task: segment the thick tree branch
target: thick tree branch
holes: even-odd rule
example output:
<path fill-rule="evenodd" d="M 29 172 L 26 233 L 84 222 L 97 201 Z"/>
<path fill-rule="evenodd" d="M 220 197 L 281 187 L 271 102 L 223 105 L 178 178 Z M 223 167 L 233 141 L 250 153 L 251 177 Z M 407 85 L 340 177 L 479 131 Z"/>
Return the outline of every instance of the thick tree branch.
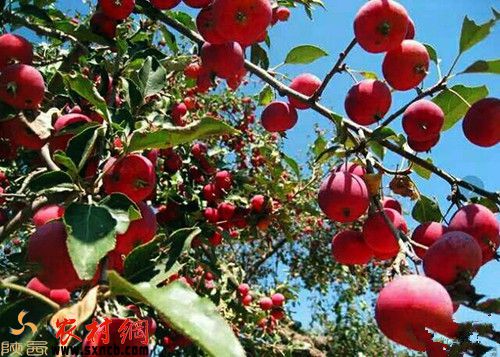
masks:
<path fill-rule="evenodd" d="M 389 150 L 430 171 L 445 180 L 451 185 L 456 185 L 470 190 L 475 193 L 488 198 L 496 203 L 500 204 L 500 193 L 490 192 L 475 185 L 454 177 L 448 173 L 408 151 L 387 140 L 381 139 L 373 139 L 378 143 Z M 285 96 L 289 95 L 311 105 L 311 109 L 332 121 L 336 114 L 318 102 L 310 102 L 308 97 L 290 88 L 275 78 L 265 70 L 249 61 L 245 61 L 245 67 L 252 73 L 278 91 L 281 96 Z M 197 33 L 189 29 L 179 22 L 174 19 L 170 18 L 167 14 L 155 9 L 145 0 L 137 0 L 137 4 L 141 7 L 144 14 L 154 20 L 158 20 L 170 26 L 180 33 L 199 44 L 204 42 L 202 37 Z M 347 128 L 355 132 L 362 131 L 369 140 L 373 132 L 368 128 L 361 126 L 346 118 L 342 119 Z"/>
<path fill-rule="evenodd" d="M 343 63 L 345 59 L 349 53 L 355 46 L 357 42 L 354 38 L 349 44 L 344 51 L 340 53 L 337 61 L 333 67 L 328 73 L 325 77 L 321 85 L 318 89 L 310 99 L 311 102 L 317 102 L 321 97 L 324 91 L 336 73 L 339 73 L 345 70 L 345 64 Z"/>

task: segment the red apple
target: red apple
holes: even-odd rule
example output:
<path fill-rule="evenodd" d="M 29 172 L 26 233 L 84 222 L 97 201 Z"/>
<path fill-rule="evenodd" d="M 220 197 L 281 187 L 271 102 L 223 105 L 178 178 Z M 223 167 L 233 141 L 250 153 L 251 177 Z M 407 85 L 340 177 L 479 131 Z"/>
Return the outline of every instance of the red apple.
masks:
<path fill-rule="evenodd" d="M 396 229 L 406 234 L 408 230 L 406 222 L 400 213 L 390 208 L 384 208 L 383 212 L 377 212 L 369 216 L 363 224 L 363 237 L 370 248 L 379 253 L 393 254 L 399 252 L 399 242 L 397 237 L 393 233 L 389 225 L 387 224 L 383 214 L 384 213 Z"/>
<path fill-rule="evenodd" d="M 491 147 L 497 144 L 500 140 L 500 99 L 496 98 L 485 98 L 473 104 L 466 114 L 462 123 L 462 128 L 467 139 L 474 144 L 483 147 Z"/>
<path fill-rule="evenodd" d="M 440 223 L 436 222 L 425 222 L 427 223 L 420 224 L 413 232 L 411 239 L 417 243 L 429 247 L 448 231 L 448 228 Z M 423 260 L 427 250 L 416 246 L 414 248 L 416 255 Z"/>
<path fill-rule="evenodd" d="M 348 230 L 337 233 L 332 240 L 332 255 L 335 261 L 341 264 L 350 265 L 356 265 L 358 264 L 363 265 L 368 263 L 373 257 L 373 251 L 368 246 L 364 240 L 362 233 L 350 230 Z"/>
<path fill-rule="evenodd" d="M 318 89 L 321 85 L 321 80 L 313 74 L 305 73 L 294 78 L 290 84 L 290 88 L 308 97 L 312 96 Z M 297 109 L 303 110 L 308 108 L 311 106 L 307 103 L 305 103 L 289 95 L 288 97 L 290 105 Z"/>
<path fill-rule="evenodd" d="M 358 124 L 363 125 L 369 125 L 375 123 L 386 115 L 392 103 L 392 98 L 390 90 L 386 84 L 380 81 L 371 79 L 366 79 L 353 86 L 349 91 L 345 100 L 345 109 L 349 118 Z"/>

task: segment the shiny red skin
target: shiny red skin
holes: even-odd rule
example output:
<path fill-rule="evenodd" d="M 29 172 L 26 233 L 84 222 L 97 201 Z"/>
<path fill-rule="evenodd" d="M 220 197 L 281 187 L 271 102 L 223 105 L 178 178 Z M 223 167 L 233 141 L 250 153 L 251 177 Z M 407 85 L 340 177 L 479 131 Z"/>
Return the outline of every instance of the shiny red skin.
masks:
<path fill-rule="evenodd" d="M 249 294 L 250 290 L 249 284 L 243 283 L 238 286 L 238 291 L 241 296 L 245 296 Z"/>
<path fill-rule="evenodd" d="M 202 193 L 203 197 L 206 201 L 211 202 L 215 201 L 220 198 L 221 198 L 222 194 L 222 193 L 215 184 L 211 183 L 209 183 L 203 187 Z"/>
<path fill-rule="evenodd" d="M 232 176 L 230 172 L 226 170 L 222 170 L 222 171 L 217 172 L 214 178 L 214 182 L 216 186 L 220 189 L 225 191 L 229 191 L 231 189 L 232 185 Z"/>
<path fill-rule="evenodd" d="M 348 162 L 340 165 L 335 168 L 335 172 L 347 172 L 356 175 L 360 177 L 364 176 L 366 173 L 366 169 L 362 165 L 352 162 Z"/>
<path fill-rule="evenodd" d="M 409 147 L 413 150 L 417 152 L 426 152 L 433 148 L 439 141 L 440 140 L 440 136 L 439 134 L 433 138 L 429 140 L 423 141 L 416 141 L 409 137 L 407 142 Z"/>
<path fill-rule="evenodd" d="M 366 212 L 369 205 L 369 196 L 367 187 L 364 181 L 358 176 L 344 172 L 338 172 L 336 173 L 331 173 L 322 183 L 319 190 L 318 197 L 319 206 L 326 216 L 332 220 L 343 223 L 353 222 Z"/>
<path fill-rule="evenodd" d="M 254 212 L 259 213 L 263 212 L 266 206 L 266 201 L 267 203 L 266 197 L 263 195 L 254 195 L 250 201 L 251 210 Z"/>
<path fill-rule="evenodd" d="M 279 6 L 274 12 L 273 10 L 273 22 L 275 22 L 274 20 L 275 20 L 283 22 L 289 21 L 288 20 L 290 16 L 290 11 L 287 7 Z"/>
<path fill-rule="evenodd" d="M 492 147 L 500 142 L 500 99 L 496 98 L 485 98 L 474 103 L 465 116 L 462 122 L 463 133 L 470 142 L 481 147 Z"/>
<path fill-rule="evenodd" d="M 19 63 L 30 65 L 33 60 L 33 48 L 30 42 L 25 39 L 24 37 L 14 34 L 7 33 L 0 36 L 0 72 L 6 67 L 12 64 Z"/>
<path fill-rule="evenodd" d="M 421 224 L 413 231 L 411 239 L 416 242 L 429 248 L 430 246 L 443 236 L 443 234 L 447 232 L 448 228 L 440 223 L 436 222 L 427 222 L 422 224 Z M 424 259 L 427 250 L 419 247 L 418 246 L 414 246 L 415 253 L 419 258 Z"/>
<path fill-rule="evenodd" d="M 211 223 L 217 223 L 219 220 L 219 216 L 217 208 L 209 207 L 208 207 L 204 209 L 203 215 L 208 222 Z"/>
<path fill-rule="evenodd" d="M 214 1 L 212 0 L 183 0 L 186 5 L 193 8 L 204 8 L 210 5 Z"/>
<path fill-rule="evenodd" d="M 33 278 L 27 283 L 26 287 L 39 293 L 49 298 L 51 289 L 44 284 L 37 278 L 35 278 L 37 277 Z"/>
<path fill-rule="evenodd" d="M 322 81 L 313 74 L 305 73 L 294 78 L 290 84 L 290 88 L 308 97 L 312 96 L 317 90 L 321 85 Z M 310 105 L 299 100 L 291 96 L 288 96 L 289 101 L 291 106 L 295 107 L 297 109 L 302 110 L 309 109 Z"/>
<path fill-rule="evenodd" d="M 429 68 L 429 55 L 425 46 L 418 42 L 413 40 L 404 40 L 399 46 L 387 52 L 384 58 L 382 68 L 384 77 L 390 86 L 395 89 L 401 91 L 406 91 L 414 88 L 418 86 L 426 76 Z"/>
<path fill-rule="evenodd" d="M 137 203 L 145 199 L 154 191 L 156 184 L 156 176 L 155 169 L 150 160 L 143 156 L 136 154 L 129 154 L 118 160 L 113 158 L 108 161 L 104 168 L 105 172 L 103 179 L 103 185 L 104 189 L 107 194 L 116 193 L 122 193 L 126 195 L 133 201 Z"/>
<path fill-rule="evenodd" d="M 201 68 L 200 64 L 196 63 L 190 63 L 185 67 L 184 72 L 185 76 L 192 79 L 196 79 L 198 76 L 201 70 Z"/>
<path fill-rule="evenodd" d="M 231 78 L 239 74 L 244 66 L 244 53 L 241 46 L 235 42 L 229 42 L 222 44 L 214 44 L 206 43 L 202 46 L 201 53 L 202 64 L 204 69 L 214 73 L 219 77 L 225 79 Z"/>
<path fill-rule="evenodd" d="M 272 304 L 273 302 L 273 307 L 282 307 L 285 301 L 285 297 L 283 294 L 279 293 L 276 293 L 271 296 Z"/>
<path fill-rule="evenodd" d="M 405 38 L 406 39 L 413 39 L 415 38 L 415 34 L 416 30 L 415 29 L 415 24 L 414 22 L 410 17 L 409 20 L 407 32 Z"/>
<path fill-rule="evenodd" d="M 135 5 L 135 0 L 99 0 L 99 5 L 101 10 L 104 14 L 110 18 L 117 20 L 123 20 L 129 17 L 132 13 L 134 9 Z"/>
<path fill-rule="evenodd" d="M 372 0 L 365 3 L 356 14 L 354 22 L 354 31 L 356 39 L 361 47 L 368 52 L 373 53 L 378 53 L 385 52 L 398 46 L 404 39 L 407 33 L 409 21 L 409 17 L 405 8 L 397 2 L 392 0 Z"/>
<path fill-rule="evenodd" d="M 106 38 L 110 40 L 115 39 L 116 35 L 117 26 L 118 24 L 116 20 L 109 17 L 102 12 L 97 12 L 93 14 L 90 20 L 90 26 L 93 32 Z"/>
<path fill-rule="evenodd" d="M 135 248 L 150 241 L 155 237 L 158 227 L 155 213 L 152 208 L 143 202 L 139 202 L 137 205 L 140 211 L 142 217 L 140 219 L 132 221 L 124 234 L 117 234 L 116 241 L 115 251 L 125 255 L 127 255 Z"/>
<path fill-rule="evenodd" d="M 250 294 L 242 296 L 241 303 L 242 301 L 242 305 L 247 306 L 248 306 L 252 303 L 253 299 L 252 295 L 248 295 Z"/>
<path fill-rule="evenodd" d="M 151 4 L 156 8 L 160 10 L 169 10 L 174 8 L 182 1 L 180 0 L 150 0 Z"/>
<path fill-rule="evenodd" d="M 109 336 L 109 344 L 105 344 L 103 341 L 104 336 L 102 336 L 104 329 L 102 328 L 98 330 L 94 341 L 87 339 L 84 340 L 82 346 L 82 350 L 88 350 L 93 351 L 93 347 L 97 347 L 97 351 L 101 351 L 102 346 L 104 351 L 108 350 L 108 346 L 113 350 L 113 346 L 118 346 L 120 349 L 120 353 L 132 357 L 144 357 L 149 356 L 149 352 L 142 354 L 138 354 L 141 347 L 146 345 L 142 343 L 142 339 L 134 336 L 130 339 L 125 337 L 124 343 L 121 342 L 122 338 L 121 337 L 122 332 L 118 329 L 128 320 L 124 318 L 112 318 L 108 326 Z M 100 355 L 105 357 L 116 356 L 115 354 L 100 353 Z M 133 354 L 132 351 L 137 351 L 137 354 Z"/>
<path fill-rule="evenodd" d="M 397 237 L 395 237 L 381 212 L 376 212 L 367 218 L 363 225 L 363 236 L 369 247 L 378 253 L 389 254 L 399 251 L 399 245 Z M 398 212 L 390 208 L 385 208 L 383 211 L 387 217 L 392 223 L 394 227 L 404 233 L 408 232 L 407 224 L 402 215 Z"/>
<path fill-rule="evenodd" d="M 440 134 L 442 128 L 444 123 L 444 113 L 438 105 L 428 100 L 422 99 L 411 104 L 404 112 L 402 122 L 403 129 L 407 135 L 415 141 L 420 142 L 431 140 Z"/>
<path fill-rule="evenodd" d="M 222 244 L 223 238 L 222 234 L 218 231 L 215 231 L 208 239 L 209 242 L 211 246 L 216 247 Z"/>
<path fill-rule="evenodd" d="M 39 279 L 35 277 L 29 281 L 26 287 L 39 293 L 49 298 L 53 301 L 60 305 L 66 305 L 71 299 L 70 292 L 65 289 L 51 289 L 42 283 Z"/>
<path fill-rule="evenodd" d="M 499 224 L 494 214 L 487 208 L 479 204 L 470 204 L 463 207 L 455 213 L 450 222 L 449 227 L 450 231 L 461 231 L 473 236 L 482 248 L 483 264 L 492 259 L 500 243 L 499 232 Z"/>
<path fill-rule="evenodd" d="M 473 278 L 476 274 L 482 264 L 482 257 L 481 248 L 477 242 L 473 237 L 466 233 L 458 231 L 452 231 L 445 234 L 429 247 L 423 259 L 423 266 L 426 275 L 444 285 L 449 285 L 458 282 L 461 274 L 465 274 Z"/>
<path fill-rule="evenodd" d="M 441 284 L 427 277 L 416 275 L 406 275 L 395 279 L 384 287 L 378 297 L 375 310 L 375 318 L 380 329 L 387 337 L 396 342 L 411 349 L 425 352 L 430 336 L 426 329 L 436 332 L 451 338 L 456 337 L 458 326 L 453 320 L 453 303 L 447 291 Z"/>
<path fill-rule="evenodd" d="M 65 212 L 65 207 L 58 205 L 54 204 L 50 204 L 40 208 L 35 213 L 33 217 L 33 222 L 37 228 L 38 227 L 42 226 L 50 221 L 57 220 L 63 217 Z"/>
<path fill-rule="evenodd" d="M 283 132 L 289 130 L 295 126 L 298 120 L 298 115 L 296 110 L 294 107 L 287 103 L 279 101 L 275 101 L 266 106 L 266 107 L 262 113 L 261 120 L 262 126 L 269 132 Z"/>
<path fill-rule="evenodd" d="M 233 217 L 235 213 L 236 209 L 236 206 L 231 203 L 225 202 L 223 202 L 219 204 L 217 208 L 220 220 L 223 221 L 230 221 Z"/>
<path fill-rule="evenodd" d="M 212 6 L 209 6 L 202 9 L 199 13 L 196 18 L 196 24 L 198 31 L 205 41 L 212 44 L 222 44 L 228 41 L 219 33 L 217 23 L 215 22 L 213 10 Z"/>
<path fill-rule="evenodd" d="M 265 311 L 270 310 L 273 306 L 273 301 L 268 297 L 264 297 L 259 300 L 259 305 L 261 309 Z"/>
<path fill-rule="evenodd" d="M 33 233 L 29 239 L 27 248 L 28 254 L 28 261 L 38 265 L 39 269 L 37 275 L 40 281 L 51 289 L 66 289 L 71 291 L 84 285 L 84 281 L 80 280 L 74 268 L 70 258 L 66 244 L 67 236 L 64 223 L 60 221 L 52 221 L 40 227 Z"/>
<path fill-rule="evenodd" d="M 367 79 L 358 83 L 351 88 L 348 93 L 345 100 L 345 109 L 349 118 L 358 124 L 363 125 L 369 125 L 374 123 L 384 117 L 390 108 L 392 101 L 391 93 L 389 87 L 384 83 L 380 81 L 371 79 Z"/>
<path fill-rule="evenodd" d="M 49 139 L 50 147 L 51 151 L 61 150 L 63 151 L 67 148 L 69 140 L 75 135 L 73 133 L 63 134 L 58 134 L 63 130 L 69 126 L 78 123 L 84 124 L 85 123 L 90 123 L 92 120 L 85 115 L 81 114 L 67 114 L 58 118 L 54 124 L 54 135 Z"/>
<path fill-rule="evenodd" d="M 14 64 L 4 68 L 0 74 L 0 100 L 17 109 L 23 110 L 28 109 L 36 110 L 43 100 L 45 91 L 45 86 L 43 77 L 37 69 L 31 66 L 23 64 Z"/>
<path fill-rule="evenodd" d="M 270 1 L 266 0 L 216 0 L 213 4 L 214 18 L 219 30 L 220 34 L 224 36 L 229 41 L 234 41 L 245 44 L 249 44 L 257 42 L 261 36 L 271 24 L 272 18 L 272 9 Z"/>
<path fill-rule="evenodd" d="M 381 201 L 382 207 L 385 208 L 390 208 L 395 210 L 399 213 L 402 214 L 402 207 L 400 203 L 395 199 L 392 197 L 384 197 Z"/>
<path fill-rule="evenodd" d="M 334 260 L 340 264 L 349 265 L 361 265 L 368 264 L 373 257 L 373 252 L 366 243 L 361 232 L 348 230 L 337 233 L 332 240 L 332 255 Z"/>

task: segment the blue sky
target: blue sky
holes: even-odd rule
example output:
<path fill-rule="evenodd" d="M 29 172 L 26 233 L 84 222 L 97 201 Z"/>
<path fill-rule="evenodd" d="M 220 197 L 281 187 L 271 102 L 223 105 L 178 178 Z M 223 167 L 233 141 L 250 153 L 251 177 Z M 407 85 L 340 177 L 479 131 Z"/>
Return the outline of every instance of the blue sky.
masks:
<path fill-rule="evenodd" d="M 301 7 L 294 9 L 288 23 L 275 26 L 270 32 L 272 43 L 269 53 L 272 67 L 282 62 L 290 49 L 300 44 L 314 44 L 326 50 L 331 55 L 309 65 L 289 66 L 280 69 L 291 77 L 304 72 L 310 72 L 322 78 L 336 60 L 338 54 L 353 38 L 352 21 L 357 11 L 365 1 L 359 0 L 325 0 L 326 10 L 316 9 L 313 21 L 308 19 Z M 457 53 L 460 30 L 465 15 L 477 22 L 481 23 L 492 17 L 491 8 L 499 1 L 491 0 L 423 0 L 415 1 L 405 0 L 401 2 L 407 9 L 416 24 L 416 39 L 421 42 L 431 44 L 437 51 L 438 57 L 442 59 L 442 70 L 446 71 Z M 492 190 L 500 190 L 498 185 L 500 146 L 488 149 L 476 147 L 467 141 L 463 135 L 460 124 L 443 134 L 439 143 L 432 151 L 432 157 L 435 164 L 458 177 L 476 176 L 481 178 L 485 188 Z M 316 123 L 320 128 L 329 129 L 331 123 L 312 111 L 300 111 L 298 124 L 288 135 L 285 146 L 285 152 L 303 162 L 307 145 L 311 144 L 314 137 L 314 127 Z M 494 31 L 486 40 L 464 54 L 456 68 L 461 71 L 476 60 L 498 58 L 498 46 L 500 42 L 500 35 Z M 337 75 L 323 95 L 323 104 L 344 115 L 343 103 L 345 95 L 353 81 L 346 75 Z M 478 292 L 492 297 L 500 295 L 500 271 L 498 263 L 491 262 L 482 268 L 475 280 Z M 383 55 L 368 54 L 357 46 L 348 58 L 347 62 L 352 69 L 375 71 L 381 78 L 381 66 Z M 449 187 L 447 183 L 433 176 L 429 182 L 416 178 L 422 193 L 428 196 L 437 198 L 444 211 L 448 205 L 446 197 L 449 193 Z M 491 96 L 498 97 L 500 93 L 499 78 L 492 75 L 473 74 L 459 77 L 452 80 L 451 84 L 480 85 L 487 85 Z M 391 112 L 395 111 L 414 96 L 414 92 L 394 93 Z M 73 10 L 77 8 L 84 11 L 87 7 L 80 2 L 60 0 L 62 10 Z M 480 319 L 481 317 L 462 307 L 456 316 L 461 320 Z M 430 75 L 424 83 L 429 86 L 436 82 L 436 72 L 433 64 Z M 307 323 L 309 313 L 305 307 L 297 311 L 297 317 Z M 400 160 L 389 157 L 386 165 L 394 167 Z M 400 119 L 393 124 L 394 129 L 401 133 Z M 405 201 L 405 211 L 411 211 L 412 203 Z M 500 319 L 496 318 L 494 322 L 499 328 Z M 187 10 L 181 4 L 178 10 Z M 410 220 L 413 229 L 416 224 Z"/>

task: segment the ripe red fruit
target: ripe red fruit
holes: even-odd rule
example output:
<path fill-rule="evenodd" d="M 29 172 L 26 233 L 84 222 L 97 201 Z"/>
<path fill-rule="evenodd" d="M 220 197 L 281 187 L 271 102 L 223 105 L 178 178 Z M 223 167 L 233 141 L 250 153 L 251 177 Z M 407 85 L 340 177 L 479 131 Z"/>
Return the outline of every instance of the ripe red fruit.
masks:
<path fill-rule="evenodd" d="M 156 234 L 157 230 L 157 223 L 156 216 L 152 208 L 143 202 L 139 202 L 137 205 L 140 211 L 141 218 L 131 222 L 126 232 L 122 234 L 117 235 L 116 242 L 115 251 L 126 256 L 135 248 L 152 240 Z"/>
<path fill-rule="evenodd" d="M 371 0 L 362 6 L 356 15 L 354 22 L 354 31 L 356 39 L 362 48 L 368 52 L 373 53 L 378 53 L 385 52 L 399 45 L 404 39 L 407 33 L 409 18 L 407 11 L 402 5 L 395 1 L 391 0 Z"/>
<path fill-rule="evenodd" d="M 252 295 L 251 295 L 247 294 L 249 295 L 244 295 L 241 300 L 242 304 L 245 306 L 249 306 L 253 300 L 253 299 Z"/>
<path fill-rule="evenodd" d="M 437 222 L 427 222 L 418 226 L 413 232 L 411 239 L 417 243 L 429 247 L 448 231 L 447 227 Z M 416 246 L 414 248 L 416 255 L 423 260 L 427 250 Z"/>
<path fill-rule="evenodd" d="M 100 8 L 104 14 L 110 18 L 117 20 L 123 20 L 130 16 L 134 9 L 135 5 L 135 0 L 99 0 L 99 4 Z"/>
<path fill-rule="evenodd" d="M 58 118 L 54 124 L 54 135 L 49 139 L 49 143 L 51 151 L 61 150 L 64 151 L 67 147 L 69 140 L 75 135 L 72 133 L 62 133 L 62 131 L 70 128 L 78 126 L 77 123 L 81 124 L 80 125 L 91 122 L 91 119 L 85 115 L 81 114 L 66 114 Z"/>
<path fill-rule="evenodd" d="M 203 8 L 208 6 L 214 1 L 212 0 L 183 0 L 186 5 L 193 8 Z"/>
<path fill-rule="evenodd" d="M 108 161 L 104 168 L 105 173 L 103 179 L 103 185 L 104 189 L 107 194 L 118 192 L 126 195 L 135 202 L 141 201 L 148 197 L 153 191 L 156 185 L 156 175 L 154 167 L 150 160 L 143 156 L 136 154 L 129 154 L 117 160 L 113 158 Z"/>
<path fill-rule="evenodd" d="M 216 223 L 219 221 L 219 217 L 217 208 L 209 207 L 205 208 L 203 215 L 208 222 L 212 223 Z"/>
<path fill-rule="evenodd" d="M 222 44 L 228 41 L 219 33 L 217 23 L 215 22 L 213 8 L 211 5 L 202 9 L 199 13 L 196 18 L 196 24 L 198 31 L 205 41 L 212 44 Z"/>
<path fill-rule="evenodd" d="M 499 225 L 494 214 L 487 208 L 479 204 L 470 204 L 463 207 L 455 213 L 450 222 L 449 227 L 449 231 L 461 231 L 473 236 L 482 248 L 483 264 L 492 259 L 500 243 L 499 232 Z"/>
<path fill-rule="evenodd" d="M 130 324 L 130 319 L 120 318 L 111 318 L 111 323 L 109 324 L 107 329 L 102 328 L 98 330 L 94 339 L 86 338 L 83 343 L 82 349 L 91 351 L 95 349 L 99 351 L 108 351 L 112 350 L 114 346 L 118 346 L 119 349 L 124 355 L 126 351 L 128 356 L 135 357 L 141 357 L 150 355 L 147 348 L 143 352 L 143 347 L 147 347 L 147 343 L 144 343 L 142 336 L 134 335 L 130 338 L 125 338 L 122 344 L 122 337 L 123 331 L 126 331 L 127 324 Z M 105 344 L 104 337 L 105 331 L 109 332 L 109 342 Z"/>
<path fill-rule="evenodd" d="M 272 18 L 272 10 L 271 3 L 267 0 L 215 0 L 213 4 L 214 18 L 220 33 L 230 41 L 235 41 L 246 44 L 255 43 L 271 24 Z"/>
<path fill-rule="evenodd" d="M 254 195 L 250 201 L 250 206 L 252 211 L 258 213 L 260 213 L 264 211 L 266 204 L 266 199 L 264 195 Z"/>
<path fill-rule="evenodd" d="M 385 253 L 390 254 L 399 251 L 399 247 L 398 238 L 394 236 L 389 226 L 386 222 L 382 212 L 376 212 L 368 217 L 363 226 L 363 237 L 370 248 L 379 253 Z M 383 211 L 396 229 L 401 231 L 406 234 L 408 230 L 406 222 L 400 213 L 390 208 L 385 208 Z"/>
<path fill-rule="evenodd" d="M 37 228 L 53 220 L 57 220 L 63 217 L 66 209 L 62 206 L 54 204 L 50 204 L 52 205 L 47 205 L 41 208 L 36 211 L 33 217 L 33 222 Z"/>
<path fill-rule="evenodd" d="M 272 318 L 273 319 L 278 321 L 282 320 L 285 316 L 285 312 L 281 309 L 273 309 L 270 314 Z"/>
<path fill-rule="evenodd" d="M 439 134 L 433 138 L 429 140 L 423 141 L 415 141 L 413 138 L 409 137 L 407 142 L 409 147 L 413 150 L 417 152 L 426 152 L 430 150 L 432 148 L 438 143 L 440 139 L 440 135 Z"/>
<path fill-rule="evenodd" d="M 397 211 L 401 214 L 402 214 L 402 208 L 400 203 L 395 199 L 391 197 L 384 197 L 381 202 L 383 208 L 391 208 Z"/>
<path fill-rule="evenodd" d="M 44 284 L 37 278 L 35 277 L 30 280 L 26 286 L 26 287 L 39 293 L 47 297 L 49 297 L 51 289 Z"/>
<path fill-rule="evenodd" d="M 162 10 L 168 10 L 173 8 L 177 6 L 181 1 L 182 0 L 150 0 L 151 4 L 156 8 Z"/>
<path fill-rule="evenodd" d="M 109 17 L 102 12 L 97 12 L 90 18 L 90 24 L 91 30 L 95 33 L 104 37 L 111 40 L 116 37 L 116 31 L 118 23 L 115 19 Z"/>
<path fill-rule="evenodd" d="M 38 228 L 28 241 L 28 261 L 38 265 L 40 269 L 37 275 L 40 281 L 52 289 L 67 289 L 71 291 L 82 286 L 84 282 L 80 280 L 74 268 L 70 258 L 66 244 L 67 236 L 64 224 L 60 221 L 52 221 Z"/>
<path fill-rule="evenodd" d="M 411 104 L 405 111 L 403 115 L 402 123 L 404 131 L 409 137 L 418 142 L 426 141 L 434 139 L 440 132 L 444 123 L 444 113 L 438 105 L 428 100 L 422 99 L 424 100 L 419 100 Z"/>
<path fill-rule="evenodd" d="M 189 64 L 185 67 L 184 72 L 185 76 L 192 79 L 196 79 L 198 76 L 201 70 L 201 68 L 200 64 L 194 62 Z"/>
<path fill-rule="evenodd" d="M 186 123 L 184 122 L 183 118 L 187 113 L 187 108 L 185 104 L 183 103 L 175 103 L 172 107 L 172 121 L 175 125 L 180 126 L 185 126 Z"/>
<path fill-rule="evenodd" d="M 229 42 L 221 44 L 214 44 L 206 43 L 202 46 L 201 53 L 202 64 L 204 69 L 214 73 L 219 77 L 225 79 L 229 79 L 239 74 L 244 67 L 244 53 L 241 46 L 236 42 Z"/>
<path fill-rule="evenodd" d="M 211 246 L 216 247 L 222 244 L 223 238 L 222 234 L 218 231 L 215 231 L 208 239 L 209 242 Z"/>
<path fill-rule="evenodd" d="M 384 77 L 391 87 L 397 90 L 404 91 L 417 87 L 423 80 L 426 76 L 428 71 L 430 58 L 425 46 L 418 42 L 413 40 L 404 40 L 399 46 L 387 52 L 384 59 L 382 68 Z"/>
<path fill-rule="evenodd" d="M 259 300 L 259 305 L 261 309 L 265 311 L 270 310 L 273 306 L 273 301 L 268 297 L 264 297 Z"/>
<path fill-rule="evenodd" d="M 335 261 L 341 264 L 349 265 L 366 264 L 373 258 L 373 251 L 368 246 L 364 240 L 362 233 L 350 230 L 348 230 L 337 233 L 332 240 L 332 255 Z"/>
<path fill-rule="evenodd" d="M 220 220 L 225 221 L 230 221 L 233 217 L 235 213 L 236 209 L 236 206 L 230 203 L 226 202 L 223 202 L 218 205 L 217 211 L 218 210 Z"/>
<path fill-rule="evenodd" d="M 7 137 L 11 142 L 15 146 L 21 146 L 27 149 L 35 150 L 39 150 L 46 144 L 45 140 L 40 139 L 38 135 L 33 132 L 30 127 L 18 118 L 15 118 L 2 122 L 2 127 L 3 135 Z"/>
<path fill-rule="evenodd" d="M 313 74 L 305 73 L 294 78 L 290 84 L 290 88 L 304 95 L 309 97 L 313 95 L 321 85 L 321 80 Z M 291 96 L 288 96 L 289 101 L 291 106 L 295 107 L 297 109 L 303 110 L 308 108 L 311 106 L 307 103 L 305 103 Z"/>
<path fill-rule="evenodd" d="M 285 301 L 285 297 L 283 294 L 279 293 L 276 293 L 271 296 L 271 299 L 274 307 L 282 307 Z"/>
<path fill-rule="evenodd" d="M 336 173 L 331 173 L 322 183 L 319 190 L 318 198 L 319 206 L 326 216 L 332 220 L 343 223 L 352 222 L 365 213 L 369 205 L 369 196 L 367 187 L 364 181 L 358 176 L 345 172 L 338 172 Z"/>
<path fill-rule="evenodd" d="M 241 296 L 245 296 L 249 294 L 250 290 L 249 284 L 243 283 L 238 286 L 238 291 Z"/>
<path fill-rule="evenodd" d="M 273 21 L 272 19 L 273 24 L 277 22 L 278 21 L 284 22 L 288 21 L 288 20 L 290 16 L 290 11 L 287 7 L 281 6 L 278 7 L 274 9 L 273 10 Z"/>
<path fill-rule="evenodd" d="M 473 104 L 466 114 L 462 123 L 463 132 L 467 139 L 474 144 L 483 147 L 490 147 L 496 145 L 500 140 L 500 99 L 496 98 L 485 98 Z"/>
<path fill-rule="evenodd" d="M 71 297 L 70 292 L 66 289 L 52 289 L 49 294 L 49 298 L 55 302 L 60 305 L 65 305 L 69 303 L 71 299 Z"/>
<path fill-rule="evenodd" d="M 392 99 L 390 90 L 386 84 L 380 81 L 371 79 L 366 79 L 353 86 L 349 91 L 345 100 L 345 110 L 350 119 L 361 125 L 369 125 L 375 123 L 386 115 L 392 103 Z"/>
<path fill-rule="evenodd" d="M 19 63 L 31 65 L 33 58 L 33 49 L 31 43 L 21 36 L 14 34 L 4 34 L 0 36 L 0 72 L 6 67 L 12 64 Z"/>
<path fill-rule="evenodd" d="M 0 74 L 0 100 L 17 109 L 37 109 L 44 97 L 45 89 L 44 79 L 38 70 L 31 66 L 23 64 L 16 64 L 5 67 Z"/>
<path fill-rule="evenodd" d="M 232 185 L 232 176 L 230 172 L 226 170 L 224 170 L 216 173 L 215 178 L 214 177 L 215 184 L 218 188 L 223 190 L 228 191 L 231 189 Z"/>
<path fill-rule="evenodd" d="M 290 129 L 294 127 L 297 122 L 298 118 L 297 112 L 295 108 L 289 104 L 284 102 L 276 101 L 266 106 L 266 107 L 262 113 L 261 120 L 262 125 L 267 131 L 272 132 L 283 132 Z"/>
<path fill-rule="evenodd" d="M 482 257 L 481 248 L 474 238 L 468 234 L 460 231 L 446 233 L 433 244 L 427 251 L 424 257 L 423 262 L 424 270 L 426 275 L 444 285 L 449 285 L 458 281 L 462 274 L 467 274 L 472 278 L 474 277 L 481 266 L 482 262 Z"/>
<path fill-rule="evenodd" d="M 436 332 L 451 338 L 455 337 L 458 325 L 453 320 L 453 303 L 446 289 L 437 282 L 427 277 L 416 275 L 407 275 L 395 279 L 384 287 L 378 296 L 375 313 L 375 318 L 380 329 L 388 338 L 411 349 L 424 352 L 430 336 L 426 329 Z"/>
<path fill-rule="evenodd" d="M 203 187 L 202 193 L 203 197 L 206 201 L 211 202 L 215 201 L 220 198 L 222 194 L 215 184 L 211 183 L 209 183 Z"/>
<path fill-rule="evenodd" d="M 171 148 L 163 150 L 162 149 L 162 154 L 164 157 L 164 170 L 171 174 L 174 174 L 181 169 L 183 164 L 182 157 L 175 151 Z"/>
<path fill-rule="evenodd" d="M 407 32 L 405 38 L 406 39 L 414 39 L 415 35 L 415 26 L 414 22 L 410 17 L 409 20 Z"/>
<path fill-rule="evenodd" d="M 191 149 L 191 153 L 195 159 L 199 160 L 201 157 L 205 156 L 208 150 L 207 146 L 203 143 L 194 143 Z"/>
<path fill-rule="evenodd" d="M 335 172 L 345 172 L 353 174 L 360 177 L 364 176 L 366 173 L 366 169 L 362 165 L 352 162 L 346 162 L 336 167 Z"/>

